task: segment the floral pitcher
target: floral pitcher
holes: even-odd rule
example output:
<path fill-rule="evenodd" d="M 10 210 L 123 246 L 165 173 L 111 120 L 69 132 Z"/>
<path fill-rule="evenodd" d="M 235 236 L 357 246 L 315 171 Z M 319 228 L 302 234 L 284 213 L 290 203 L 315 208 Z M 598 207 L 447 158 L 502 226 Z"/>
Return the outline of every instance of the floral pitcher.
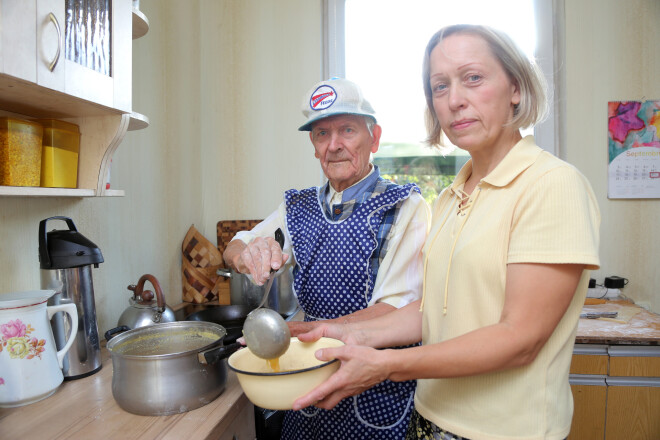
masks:
<path fill-rule="evenodd" d="M 78 324 L 77 310 L 75 304 L 66 304 L 54 306 L 47 306 L 48 298 L 55 293 L 51 290 L 41 290 L 0 294 L 0 407 L 12 407 L 26 405 L 43 399 L 53 394 L 63 381 L 62 360 L 74 341 Z M 71 331 L 63 349 L 57 352 L 49 320 L 58 312 L 66 312 L 71 320 Z"/>

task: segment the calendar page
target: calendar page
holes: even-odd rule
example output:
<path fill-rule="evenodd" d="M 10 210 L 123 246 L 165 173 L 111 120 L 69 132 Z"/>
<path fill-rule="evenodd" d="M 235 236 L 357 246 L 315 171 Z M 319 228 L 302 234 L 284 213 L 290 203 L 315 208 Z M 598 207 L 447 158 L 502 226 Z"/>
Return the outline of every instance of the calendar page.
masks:
<path fill-rule="evenodd" d="M 660 139 L 658 135 L 660 128 L 660 101 L 626 101 L 622 102 L 608 102 L 608 148 L 609 152 L 608 187 L 608 198 L 660 198 Z"/>

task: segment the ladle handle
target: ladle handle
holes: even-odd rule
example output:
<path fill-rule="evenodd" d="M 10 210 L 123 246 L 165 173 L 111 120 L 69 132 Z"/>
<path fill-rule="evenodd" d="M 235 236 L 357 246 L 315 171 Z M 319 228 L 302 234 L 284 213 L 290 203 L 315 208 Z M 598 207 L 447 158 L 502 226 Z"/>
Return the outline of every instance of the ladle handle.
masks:
<path fill-rule="evenodd" d="M 276 242 L 277 242 L 282 250 L 283 250 L 284 244 L 284 236 L 282 231 L 279 227 L 275 232 L 274 234 Z M 271 268 L 271 274 L 275 272 L 275 270 Z M 271 277 L 272 279 L 272 274 Z"/>
<path fill-rule="evenodd" d="M 284 245 L 284 236 L 282 231 L 279 227 L 275 232 L 275 239 L 280 246 L 281 249 L 283 249 Z"/>
<path fill-rule="evenodd" d="M 263 307 L 267 299 L 274 280 L 275 276 L 274 274 L 275 270 L 271 268 L 271 274 L 267 282 L 266 287 L 264 291 L 264 294 L 260 303 L 257 308 Z M 275 240 L 279 245 L 282 250 L 284 246 L 284 236 L 282 231 L 279 227 L 275 232 Z"/>

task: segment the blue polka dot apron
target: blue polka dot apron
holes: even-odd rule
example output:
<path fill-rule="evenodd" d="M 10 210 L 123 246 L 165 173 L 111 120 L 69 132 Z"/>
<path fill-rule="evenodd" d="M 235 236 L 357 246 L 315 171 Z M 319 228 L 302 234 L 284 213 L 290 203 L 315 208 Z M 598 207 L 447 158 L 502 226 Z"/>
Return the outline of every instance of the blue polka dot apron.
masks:
<path fill-rule="evenodd" d="M 305 321 L 336 318 L 366 308 L 373 292 L 376 273 L 370 266 L 370 260 L 379 245 L 379 230 L 388 217 L 400 202 L 419 189 L 411 185 L 402 186 L 391 184 L 382 192 L 355 206 L 351 215 L 340 221 L 327 220 L 318 187 L 300 191 L 290 190 L 285 195 L 288 231 L 292 241 L 296 264 L 294 271 L 294 289 L 305 315 Z M 356 396 L 342 400 L 333 410 L 328 411 L 311 407 L 296 412 L 288 411 L 284 417 L 282 438 L 287 440 L 390 439 L 404 439 L 413 406 L 416 381 L 392 382 L 388 380 Z"/>

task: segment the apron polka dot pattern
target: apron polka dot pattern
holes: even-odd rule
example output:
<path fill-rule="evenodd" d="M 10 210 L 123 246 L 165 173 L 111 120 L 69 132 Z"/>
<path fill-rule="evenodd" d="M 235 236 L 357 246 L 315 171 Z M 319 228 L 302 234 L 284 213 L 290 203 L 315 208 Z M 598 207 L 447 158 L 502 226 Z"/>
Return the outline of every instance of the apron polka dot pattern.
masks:
<path fill-rule="evenodd" d="M 376 275 L 370 270 L 369 260 L 377 246 L 377 232 L 388 210 L 410 195 L 412 188 L 392 184 L 386 191 L 361 203 L 348 218 L 337 222 L 327 220 L 320 201 L 318 188 L 310 188 L 302 191 L 290 190 L 285 195 L 287 211 L 287 228 L 292 241 L 297 266 L 294 270 L 294 289 L 308 321 L 314 319 L 330 319 L 349 314 L 367 307 L 373 290 Z M 397 383 L 386 381 L 359 395 L 345 399 L 333 410 L 327 411 L 311 407 L 299 412 L 288 411 L 284 419 L 282 439 L 399 439 L 404 438 L 413 404 L 415 381 Z"/>

